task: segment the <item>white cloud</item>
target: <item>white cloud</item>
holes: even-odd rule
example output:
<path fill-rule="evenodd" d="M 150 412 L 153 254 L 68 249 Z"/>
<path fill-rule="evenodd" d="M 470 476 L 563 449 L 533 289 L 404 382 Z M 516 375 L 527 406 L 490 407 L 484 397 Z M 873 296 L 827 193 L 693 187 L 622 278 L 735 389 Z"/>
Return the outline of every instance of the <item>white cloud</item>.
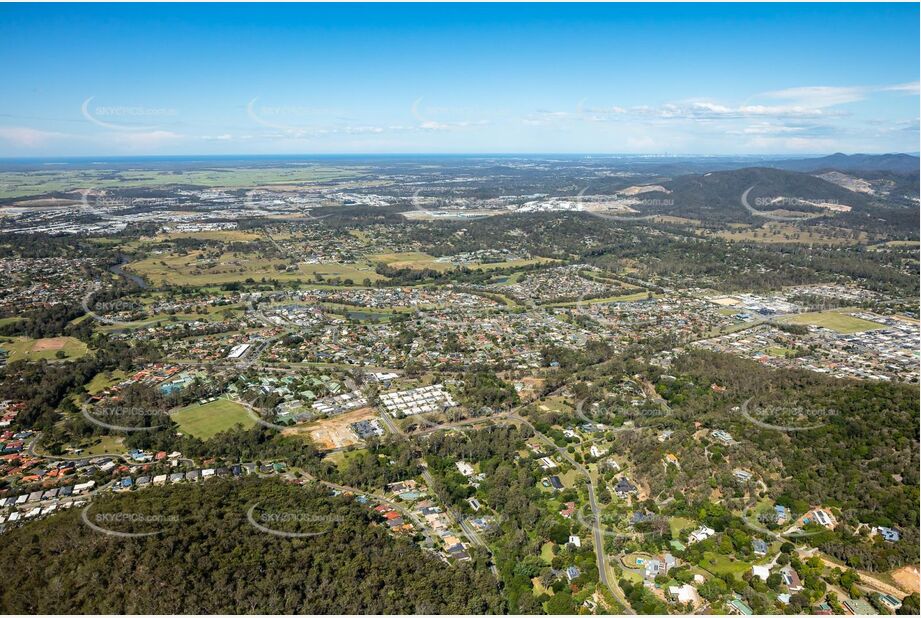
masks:
<path fill-rule="evenodd" d="M 869 89 L 862 87 L 845 87 L 811 86 L 809 87 L 797 87 L 763 93 L 761 96 L 773 99 L 780 99 L 790 101 L 796 106 L 801 107 L 820 109 L 833 106 L 845 104 L 862 100 L 869 94 Z"/>
<path fill-rule="evenodd" d="M 896 92 L 902 92 L 907 94 L 916 95 L 921 94 L 921 83 L 917 82 L 909 82 L 911 83 L 898 84 L 889 86 L 882 88 L 883 91 Z"/>
<path fill-rule="evenodd" d="M 170 131 L 156 130 L 144 132 L 118 133 L 112 134 L 111 143 L 124 147 L 129 150 L 143 150 L 156 149 L 168 144 L 183 140 L 184 136 Z"/>
<path fill-rule="evenodd" d="M 41 130 L 28 127 L 0 127 L 0 139 L 7 141 L 17 147 L 32 148 L 43 146 L 49 142 L 72 137 L 63 133 Z"/>

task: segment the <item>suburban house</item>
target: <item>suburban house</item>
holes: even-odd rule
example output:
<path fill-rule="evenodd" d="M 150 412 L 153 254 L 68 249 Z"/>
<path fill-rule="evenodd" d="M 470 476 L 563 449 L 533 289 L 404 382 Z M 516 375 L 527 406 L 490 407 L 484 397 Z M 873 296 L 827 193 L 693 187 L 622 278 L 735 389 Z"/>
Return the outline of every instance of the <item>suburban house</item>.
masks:
<path fill-rule="evenodd" d="M 835 521 L 831 515 L 826 511 L 822 509 L 814 509 L 801 518 L 802 524 L 817 523 L 827 528 L 834 528 L 835 524 Z"/>
<path fill-rule="evenodd" d="M 667 553 L 660 557 L 655 557 L 647 560 L 645 564 L 645 575 L 646 579 L 653 579 L 660 574 L 667 574 L 677 563 L 677 559 L 669 553 Z"/>
<path fill-rule="evenodd" d="M 684 584 L 680 586 L 670 586 L 668 589 L 668 596 L 673 602 L 685 604 L 687 603 L 691 603 L 696 606 L 702 601 L 696 589 L 689 584 Z"/>
<path fill-rule="evenodd" d="M 690 533 L 688 540 L 688 544 L 691 544 L 702 541 L 706 539 L 715 534 L 715 530 L 706 526 L 702 526 L 694 531 Z"/>
<path fill-rule="evenodd" d="M 879 526 L 873 530 L 882 537 L 886 541 L 892 543 L 900 541 L 900 533 L 896 530 L 892 528 Z"/>
<path fill-rule="evenodd" d="M 901 600 L 888 594 L 880 594 L 877 598 L 880 604 L 887 608 L 889 610 L 893 612 L 901 608 L 902 604 Z"/>
<path fill-rule="evenodd" d="M 637 487 L 625 477 L 621 477 L 618 481 L 614 489 L 616 494 L 622 499 L 633 493 L 637 493 Z"/>
<path fill-rule="evenodd" d="M 789 511 L 785 506 L 779 504 L 774 506 L 775 519 L 776 523 L 781 524 L 788 520 L 790 516 Z"/>
<path fill-rule="evenodd" d="M 862 599 L 849 599 L 842 602 L 842 606 L 847 613 L 851 615 L 878 615 L 877 610 L 868 602 Z"/>
<path fill-rule="evenodd" d="M 753 478 L 753 474 L 750 472 L 742 469 L 738 469 L 733 470 L 733 476 L 740 482 L 745 483 L 749 481 Z"/>
<path fill-rule="evenodd" d="M 475 472 L 473 467 L 468 463 L 462 460 L 455 463 L 458 470 L 464 477 L 469 477 L 473 476 Z"/>
<path fill-rule="evenodd" d="M 802 591 L 803 587 L 797 572 L 790 566 L 786 566 L 781 571 L 783 582 L 791 592 L 797 592 Z"/>
<path fill-rule="evenodd" d="M 741 598 L 735 598 L 727 603 L 727 608 L 730 614 L 735 615 L 739 615 L 750 616 L 754 613 L 751 607 L 746 604 Z"/>
<path fill-rule="evenodd" d="M 576 510 L 576 506 L 575 502 L 565 502 L 565 508 L 560 511 L 560 515 L 566 518 L 571 518 Z"/>

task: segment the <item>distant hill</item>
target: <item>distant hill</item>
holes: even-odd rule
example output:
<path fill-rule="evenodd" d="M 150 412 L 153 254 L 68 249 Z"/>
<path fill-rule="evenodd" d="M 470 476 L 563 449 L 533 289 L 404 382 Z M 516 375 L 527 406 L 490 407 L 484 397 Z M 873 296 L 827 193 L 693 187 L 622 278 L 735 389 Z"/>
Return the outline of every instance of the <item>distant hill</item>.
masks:
<path fill-rule="evenodd" d="M 770 162 L 767 166 L 791 171 L 808 172 L 835 170 L 846 172 L 888 172 L 900 174 L 918 174 L 921 161 L 917 156 L 900 153 L 884 154 L 880 155 L 860 154 L 847 155 L 842 153 L 836 153 L 828 156 L 816 158 L 787 160 Z"/>
<path fill-rule="evenodd" d="M 648 192 L 643 194 L 644 199 L 655 200 L 656 207 L 648 209 L 637 207 L 644 214 L 664 214 L 713 222 L 752 222 L 752 217 L 742 204 L 742 195 L 751 188 L 747 202 L 756 210 L 766 212 L 780 209 L 813 215 L 825 213 L 833 216 L 832 211 L 808 205 L 808 203 L 829 203 L 847 206 L 854 210 L 863 210 L 871 206 L 870 198 L 809 174 L 759 167 L 727 171 L 711 172 L 706 174 L 682 176 L 661 184 L 670 193 Z"/>

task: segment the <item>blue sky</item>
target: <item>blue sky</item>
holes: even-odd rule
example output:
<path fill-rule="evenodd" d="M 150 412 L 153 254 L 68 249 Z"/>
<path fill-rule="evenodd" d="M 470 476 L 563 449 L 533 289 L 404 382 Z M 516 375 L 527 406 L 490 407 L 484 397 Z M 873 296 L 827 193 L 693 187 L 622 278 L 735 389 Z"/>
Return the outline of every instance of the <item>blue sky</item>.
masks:
<path fill-rule="evenodd" d="M 919 134 L 919 8 L 917 4 L 677 5 L 438 4 L 232 5 L 4 5 L 0 5 L 0 156 L 195 154 L 432 153 L 617 153 L 754 154 L 918 151 Z"/>

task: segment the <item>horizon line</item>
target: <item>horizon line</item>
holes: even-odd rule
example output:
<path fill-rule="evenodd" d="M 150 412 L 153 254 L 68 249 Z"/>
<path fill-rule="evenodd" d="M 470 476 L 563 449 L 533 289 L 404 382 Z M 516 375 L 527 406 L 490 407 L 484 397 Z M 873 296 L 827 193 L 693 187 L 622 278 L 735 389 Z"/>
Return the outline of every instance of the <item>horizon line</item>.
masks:
<path fill-rule="evenodd" d="M 921 157 L 921 151 L 849 152 L 839 151 L 815 153 L 720 153 L 716 154 L 690 153 L 569 152 L 472 152 L 394 152 L 306 153 L 237 153 L 143 154 L 48 155 L 36 156 L 1 156 L 0 161 L 38 161 L 92 159 L 122 159 L 173 158 L 286 157 L 290 158 L 333 157 L 532 157 L 562 156 L 567 157 L 612 157 L 667 158 L 692 157 L 701 158 L 754 157 L 787 158 L 816 158 L 837 155 L 853 156 L 860 155 L 876 156 L 901 155 Z"/>

